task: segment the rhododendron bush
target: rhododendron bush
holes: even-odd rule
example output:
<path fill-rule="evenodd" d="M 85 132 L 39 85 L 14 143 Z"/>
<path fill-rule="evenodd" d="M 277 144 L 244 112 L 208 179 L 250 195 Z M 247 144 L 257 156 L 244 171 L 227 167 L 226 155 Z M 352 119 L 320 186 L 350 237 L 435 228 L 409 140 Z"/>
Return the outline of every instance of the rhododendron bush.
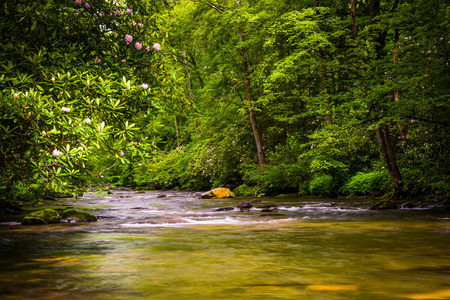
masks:
<path fill-rule="evenodd" d="M 121 162 L 126 162 L 136 157 L 147 157 L 152 154 L 153 145 L 134 123 L 135 116 L 144 118 L 153 112 L 152 94 L 157 93 L 158 87 L 161 53 L 157 51 L 141 51 L 142 47 L 151 49 L 155 43 L 162 43 L 153 25 L 151 8 L 125 6 L 113 1 L 39 1 L 3 1 L 0 16 L 0 34 L 2 42 L 0 46 L 0 157 L 0 206 L 36 199 L 56 191 L 75 194 L 88 178 L 101 178 L 104 171 Z M 99 155 L 109 158 L 111 165 L 102 169 L 90 167 L 90 159 Z"/>

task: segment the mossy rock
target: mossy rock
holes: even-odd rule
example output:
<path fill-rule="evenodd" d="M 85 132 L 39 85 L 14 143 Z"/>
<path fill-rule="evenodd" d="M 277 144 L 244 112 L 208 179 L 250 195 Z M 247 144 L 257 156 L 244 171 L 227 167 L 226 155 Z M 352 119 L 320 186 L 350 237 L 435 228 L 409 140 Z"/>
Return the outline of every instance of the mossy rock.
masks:
<path fill-rule="evenodd" d="M 404 209 L 405 208 L 415 208 L 415 205 L 411 202 L 407 201 L 409 202 L 407 202 L 402 205 Z"/>
<path fill-rule="evenodd" d="M 382 200 L 374 204 L 371 208 L 371 210 L 376 210 L 393 209 L 397 209 L 398 207 L 395 203 L 394 201 L 390 200 Z"/>
<path fill-rule="evenodd" d="M 22 225 L 41 225 L 48 224 L 44 219 L 36 217 L 30 217 L 26 216 L 22 221 Z"/>
<path fill-rule="evenodd" d="M 227 188 L 217 188 L 212 190 L 211 190 L 202 194 L 201 197 L 203 199 L 207 199 L 214 198 L 218 199 L 225 198 L 234 198 L 235 196 L 233 192 L 231 192 L 231 190 Z"/>
<path fill-rule="evenodd" d="M 83 211 L 75 209 L 68 209 L 64 211 L 61 218 L 67 222 L 95 222 L 97 221 L 97 217 L 90 213 Z"/>
<path fill-rule="evenodd" d="M 23 225 L 36 225 L 54 223 L 59 223 L 61 219 L 61 218 L 57 211 L 50 209 L 43 209 L 45 210 L 40 210 L 29 214 L 25 216 L 22 222 Z"/>

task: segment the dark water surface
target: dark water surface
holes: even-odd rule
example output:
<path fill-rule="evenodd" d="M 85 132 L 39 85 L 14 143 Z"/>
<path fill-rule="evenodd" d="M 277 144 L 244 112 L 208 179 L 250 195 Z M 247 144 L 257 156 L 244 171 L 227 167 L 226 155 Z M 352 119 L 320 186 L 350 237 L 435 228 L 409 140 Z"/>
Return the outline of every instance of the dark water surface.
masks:
<path fill-rule="evenodd" d="M 301 198 L 262 198 L 262 203 L 251 203 L 255 206 L 278 204 L 278 212 L 264 213 L 261 208 L 252 208 L 248 213 L 237 210 L 219 212 L 214 210 L 221 207 L 235 207 L 247 199 L 199 200 L 199 193 L 179 192 L 166 192 L 167 198 L 156 198 L 162 192 L 150 191 L 140 194 L 133 191 L 117 191 L 110 196 L 87 193 L 83 198 L 62 200 L 59 204 L 87 210 L 100 217 L 97 223 L 56 224 L 43 226 L 24 226 L 14 223 L 0 223 L 0 299 L 318 299 L 450 299 L 450 218 L 448 210 L 404 209 L 392 211 L 372 211 L 368 209 L 374 201 L 333 200 L 337 205 L 331 205 L 330 200 Z"/>

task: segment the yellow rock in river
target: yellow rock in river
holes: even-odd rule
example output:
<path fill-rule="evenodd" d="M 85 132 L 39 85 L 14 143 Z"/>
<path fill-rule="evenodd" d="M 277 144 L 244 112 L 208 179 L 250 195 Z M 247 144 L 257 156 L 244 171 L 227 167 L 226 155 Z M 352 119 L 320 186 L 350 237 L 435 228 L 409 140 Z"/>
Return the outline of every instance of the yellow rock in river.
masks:
<path fill-rule="evenodd" d="M 233 192 L 231 192 L 231 190 L 227 188 L 218 188 L 211 190 L 202 194 L 201 197 L 202 199 L 217 198 L 234 198 L 235 196 Z"/>

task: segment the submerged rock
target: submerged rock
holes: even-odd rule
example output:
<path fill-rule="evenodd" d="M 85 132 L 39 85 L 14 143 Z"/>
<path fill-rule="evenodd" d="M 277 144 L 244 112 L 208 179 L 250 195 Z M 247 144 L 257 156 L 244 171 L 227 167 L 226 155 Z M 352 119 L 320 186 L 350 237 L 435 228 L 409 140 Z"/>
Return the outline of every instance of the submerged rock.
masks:
<path fill-rule="evenodd" d="M 272 204 L 267 204 L 269 205 L 263 205 L 257 207 L 259 208 L 274 208 L 278 207 L 278 205 Z"/>
<path fill-rule="evenodd" d="M 278 209 L 276 208 L 271 209 L 269 208 L 265 208 L 260 211 L 262 212 L 278 212 Z"/>
<path fill-rule="evenodd" d="M 202 199 L 219 198 L 217 199 L 224 198 L 234 198 L 235 196 L 233 192 L 230 189 L 226 188 L 217 188 L 212 190 L 211 190 L 202 194 L 201 197 Z"/>
<path fill-rule="evenodd" d="M 221 207 L 223 208 L 219 208 L 214 211 L 229 211 L 234 210 L 234 207 Z"/>
<path fill-rule="evenodd" d="M 73 209 L 68 209 L 63 212 L 62 217 L 63 221 L 68 223 L 73 222 L 95 222 L 97 221 L 97 217 L 90 213 L 84 211 Z"/>
<path fill-rule="evenodd" d="M 395 203 L 394 201 L 390 200 L 382 200 L 374 204 L 371 208 L 371 210 L 375 210 L 392 209 L 398 209 L 398 207 Z"/>
<path fill-rule="evenodd" d="M 45 210 L 41 210 L 31 213 L 24 217 L 22 221 L 22 225 L 37 225 L 53 223 L 59 223 L 61 219 L 61 218 L 57 211 L 50 209 L 43 209 Z"/>

